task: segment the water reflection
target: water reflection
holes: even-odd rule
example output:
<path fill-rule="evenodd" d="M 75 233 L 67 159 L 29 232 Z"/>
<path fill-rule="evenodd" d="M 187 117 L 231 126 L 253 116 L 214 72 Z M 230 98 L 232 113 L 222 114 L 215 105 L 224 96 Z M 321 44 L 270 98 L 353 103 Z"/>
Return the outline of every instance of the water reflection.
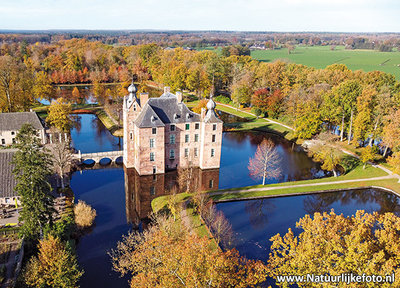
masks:
<path fill-rule="evenodd" d="M 281 166 L 282 174 L 279 178 L 271 179 L 267 179 L 266 184 L 281 182 L 303 180 L 323 177 L 330 174 L 320 169 L 320 165 L 309 158 L 305 152 L 300 147 L 280 136 L 273 134 L 258 132 L 223 132 L 221 159 L 220 189 L 226 188 L 247 186 L 261 184 L 261 181 L 250 178 L 248 168 L 249 158 L 254 156 L 258 145 L 266 138 L 273 141 L 280 156 L 281 160 Z"/>
<path fill-rule="evenodd" d="M 171 188 L 176 186 L 179 192 L 183 192 L 183 188 L 179 187 L 177 171 L 171 171 L 164 174 L 148 175 L 140 176 L 134 168 L 130 168 L 128 169 L 124 167 L 125 191 L 126 213 L 127 221 L 137 226 L 143 221 L 146 222 L 150 213 L 152 212 L 151 201 L 156 198 L 171 193 Z M 189 186 L 197 188 L 190 191 L 194 192 L 196 190 L 201 191 L 218 189 L 219 183 L 219 169 L 202 170 L 195 167 L 193 177 Z"/>
<path fill-rule="evenodd" d="M 122 141 L 120 137 L 116 137 L 112 135 L 109 131 L 98 118 L 95 114 L 72 114 L 74 122 L 74 127 L 71 131 L 71 136 L 74 148 L 84 153 L 100 152 L 118 150 L 122 150 Z"/>
<path fill-rule="evenodd" d="M 309 195 L 291 196 L 219 203 L 216 206 L 218 210 L 222 211 L 231 224 L 236 237 L 235 242 L 235 248 L 244 256 L 250 259 L 259 259 L 267 262 L 271 242 L 269 240 L 272 236 L 278 233 L 284 236 L 290 227 L 296 235 L 302 231 L 295 227 L 297 221 L 306 214 L 312 214 L 316 212 L 327 212 L 334 208 L 335 213 L 347 216 L 354 215 L 357 210 L 363 210 L 369 213 L 376 211 L 380 213 L 393 212 L 400 217 L 400 198 L 392 193 L 379 189 L 373 189 L 360 189 L 337 192 L 328 192 Z"/>

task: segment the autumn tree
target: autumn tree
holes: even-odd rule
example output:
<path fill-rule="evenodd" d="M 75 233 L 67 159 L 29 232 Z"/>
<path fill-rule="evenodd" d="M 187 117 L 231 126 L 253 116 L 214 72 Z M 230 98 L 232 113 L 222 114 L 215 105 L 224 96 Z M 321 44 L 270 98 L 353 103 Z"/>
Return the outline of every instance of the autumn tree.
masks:
<path fill-rule="evenodd" d="M 41 71 L 35 74 L 35 78 L 34 83 L 32 90 L 33 93 L 35 97 L 35 99 L 45 99 L 49 101 L 53 98 L 55 94 L 55 90 L 51 83 L 48 76 L 45 72 Z"/>
<path fill-rule="evenodd" d="M 130 287 L 248 287 L 252 287 L 266 280 L 266 273 L 265 266 L 259 261 L 245 260 L 234 250 L 223 251 L 212 247 L 210 240 L 206 237 L 200 237 L 195 233 L 190 233 L 183 227 L 181 222 L 163 216 L 153 217 L 152 225 L 146 230 L 141 233 L 134 231 L 125 236 L 118 244 L 116 249 L 112 250 L 110 254 L 114 270 L 124 275 L 130 275 Z"/>
<path fill-rule="evenodd" d="M 362 148 L 360 158 L 361 162 L 365 165 L 363 165 L 363 169 L 365 169 L 368 162 L 373 161 L 376 155 L 374 150 L 371 146 L 367 146 L 367 147 Z"/>
<path fill-rule="evenodd" d="M 89 227 L 93 225 L 95 218 L 97 215 L 96 210 L 89 205 L 85 202 L 81 200 L 79 200 L 77 204 L 74 206 L 74 210 L 75 222 L 78 228 L 80 229 L 84 229 Z"/>
<path fill-rule="evenodd" d="M 357 99 L 357 107 L 358 113 L 355 119 L 354 124 L 354 141 L 360 141 L 364 142 L 370 135 L 372 131 L 373 113 L 373 108 L 374 110 L 373 104 L 374 98 L 377 93 L 376 89 L 370 86 L 363 89 L 362 93 Z"/>
<path fill-rule="evenodd" d="M 19 221 L 23 223 L 21 230 L 21 234 L 28 240 L 33 242 L 40 237 L 44 227 L 49 226 L 51 227 L 53 223 L 53 198 L 51 194 L 52 187 L 48 181 L 51 174 L 51 158 L 47 151 L 43 148 L 37 131 L 29 124 L 24 124 L 21 128 L 16 137 L 16 146 L 18 149 L 14 156 L 13 162 L 15 166 L 13 173 L 17 181 L 15 190 L 21 198 L 21 203 L 23 208 L 20 214 Z"/>
<path fill-rule="evenodd" d="M 193 108 L 193 112 L 200 114 L 201 113 L 201 109 L 204 108 L 206 108 L 206 106 L 208 102 L 208 100 L 207 99 L 203 99 L 199 101 L 197 105 Z"/>
<path fill-rule="evenodd" d="M 275 278 L 279 275 L 304 275 L 308 274 L 323 275 L 339 275 L 343 273 L 347 273 L 385 276 L 400 273 L 400 260 L 398 253 L 400 246 L 400 218 L 391 213 L 380 214 L 376 212 L 370 214 L 363 211 L 357 211 L 355 215 L 347 217 L 335 214 L 333 210 L 329 213 L 315 213 L 312 218 L 307 214 L 296 223 L 296 228 L 303 230 L 297 237 L 290 228 L 284 236 L 278 234 L 269 239 L 272 241 L 271 250 L 268 261 L 268 266 L 271 272 L 271 276 Z M 298 287 L 332 287 L 332 283 L 303 283 L 297 282 Z M 353 287 L 376 287 L 376 283 L 363 282 L 358 284 L 352 283 Z M 400 285 L 400 281 L 397 277 L 394 283 L 380 283 L 381 287 L 396 287 Z M 293 283 L 279 284 L 288 285 Z"/>
<path fill-rule="evenodd" d="M 322 163 L 321 168 L 325 170 L 332 171 L 335 177 L 337 177 L 337 173 L 336 169 L 337 165 L 339 165 L 341 161 L 341 157 L 340 153 L 337 148 L 330 146 L 332 145 L 327 145 L 324 143 L 314 143 L 308 147 L 309 151 L 309 152 L 313 158 L 317 161 L 323 162 Z"/>
<path fill-rule="evenodd" d="M 52 166 L 60 178 L 61 180 L 61 188 L 64 189 L 65 187 L 64 178 L 67 173 L 70 172 L 75 160 L 69 141 L 57 141 L 48 145 L 47 147 L 49 150 L 51 156 Z"/>
<path fill-rule="evenodd" d="M 280 158 L 278 153 L 273 142 L 269 139 L 265 139 L 258 146 L 254 157 L 249 159 L 248 169 L 251 177 L 255 179 L 262 179 L 262 185 L 265 185 L 265 180 L 267 179 L 276 178 L 280 176 L 281 170 L 279 166 L 280 162 Z"/>
<path fill-rule="evenodd" d="M 79 268 L 76 258 L 71 251 L 59 238 L 49 235 L 47 239 L 40 240 L 38 257 L 34 256 L 28 262 L 24 276 L 25 283 L 30 287 L 43 288 L 74 288 L 78 287 L 78 282 L 83 273 Z"/>
<path fill-rule="evenodd" d="M 67 132 L 71 128 L 72 122 L 70 117 L 71 109 L 71 104 L 62 98 L 59 98 L 51 104 L 48 111 L 48 116 L 46 120 L 52 125 L 56 127 L 58 129 L 62 131 Z"/>
<path fill-rule="evenodd" d="M 388 157 L 387 161 L 390 166 L 391 166 L 394 173 L 399 174 L 400 174 L 400 152 L 395 152 L 392 156 Z M 400 183 L 400 179 L 399 177 L 399 181 Z"/>
<path fill-rule="evenodd" d="M 400 144 L 400 110 L 395 110 L 397 111 L 393 111 L 388 115 L 386 116 L 385 123 L 383 127 L 382 139 L 385 146 L 385 148 L 383 156 L 385 157 L 388 149 L 388 147 L 395 148 L 399 146 Z"/>

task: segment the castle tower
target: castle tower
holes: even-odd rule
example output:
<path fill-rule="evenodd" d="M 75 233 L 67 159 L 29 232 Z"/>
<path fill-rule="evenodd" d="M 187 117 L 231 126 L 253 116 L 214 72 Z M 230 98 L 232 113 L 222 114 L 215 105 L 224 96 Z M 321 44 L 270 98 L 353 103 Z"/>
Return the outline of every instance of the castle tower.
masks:
<path fill-rule="evenodd" d="M 207 108 L 207 113 L 203 109 L 201 116 L 201 136 L 200 159 L 200 165 L 199 165 L 201 169 L 212 169 L 220 167 L 220 162 L 222 142 L 223 121 L 216 116 L 215 109 L 216 105 L 212 98 L 214 98 L 210 94 L 210 98 L 206 106 Z"/>
<path fill-rule="evenodd" d="M 128 88 L 129 95 L 124 97 L 123 102 L 123 124 L 124 128 L 123 143 L 123 150 L 124 148 L 123 156 L 123 160 L 125 167 L 129 168 L 134 167 L 133 157 L 128 157 L 128 155 L 135 155 L 135 139 L 134 122 L 141 110 L 140 101 L 136 95 L 137 89 L 132 80 L 131 84 Z"/>

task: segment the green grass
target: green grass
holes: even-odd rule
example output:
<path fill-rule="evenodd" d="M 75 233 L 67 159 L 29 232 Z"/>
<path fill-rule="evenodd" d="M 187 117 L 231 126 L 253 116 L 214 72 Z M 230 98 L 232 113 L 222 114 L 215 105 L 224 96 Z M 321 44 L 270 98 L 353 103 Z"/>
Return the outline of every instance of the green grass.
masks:
<path fill-rule="evenodd" d="M 395 75 L 396 79 L 400 80 L 400 52 L 380 52 L 372 50 L 348 50 L 344 49 L 344 46 L 337 46 L 335 50 L 331 51 L 329 46 L 297 46 L 295 50 L 289 55 L 286 48 L 275 50 L 257 50 L 251 52 L 251 56 L 256 59 L 265 62 L 272 62 L 277 59 L 284 59 L 294 63 L 306 65 L 320 69 L 332 64 L 339 63 L 345 64 L 350 70 L 362 70 L 366 72 L 376 70 L 381 71 Z"/>
<path fill-rule="evenodd" d="M 167 209 L 167 206 L 169 195 L 165 195 L 156 198 L 152 200 L 151 204 L 153 212 L 157 213 L 157 212 L 162 210 Z M 179 193 L 181 194 L 177 194 L 177 201 L 181 202 L 185 201 L 189 198 L 191 194 L 185 193 Z"/>
<path fill-rule="evenodd" d="M 364 170 L 362 165 L 360 164 L 352 170 L 346 174 L 336 177 L 330 177 L 317 179 L 297 181 L 277 183 L 275 184 L 264 185 L 245 186 L 247 187 L 234 188 L 219 190 L 220 192 L 227 191 L 232 191 L 240 189 L 243 190 L 247 190 L 255 188 L 261 188 L 286 186 L 290 186 L 304 184 L 309 184 L 327 182 L 332 182 L 346 180 L 365 179 L 379 177 L 388 175 L 386 172 L 378 168 L 368 165 Z"/>
<path fill-rule="evenodd" d="M 278 189 L 274 190 L 254 191 L 235 193 L 235 192 L 216 195 L 212 195 L 213 201 L 230 200 L 247 198 L 256 197 L 274 196 L 283 195 L 288 195 L 298 193 L 305 193 L 330 190 L 346 189 L 368 187 L 372 186 L 381 187 L 387 188 L 400 193 L 400 184 L 397 179 L 393 178 L 393 179 L 380 180 L 376 181 L 366 179 L 365 181 L 348 183 L 327 185 L 286 188 Z"/>
<path fill-rule="evenodd" d="M 104 110 L 98 110 L 96 113 L 96 114 L 100 120 L 105 126 L 114 136 L 121 137 L 123 136 L 123 129 L 121 128 L 117 125 L 115 125 L 113 121 L 112 121 Z"/>

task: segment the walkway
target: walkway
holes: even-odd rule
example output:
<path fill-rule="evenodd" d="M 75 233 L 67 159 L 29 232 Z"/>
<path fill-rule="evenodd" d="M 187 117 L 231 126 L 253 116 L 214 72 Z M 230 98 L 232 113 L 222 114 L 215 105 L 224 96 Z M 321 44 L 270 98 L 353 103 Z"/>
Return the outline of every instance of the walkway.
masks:
<path fill-rule="evenodd" d="M 309 187 L 316 186 L 333 185 L 351 183 L 357 182 L 370 181 L 375 181 L 391 179 L 398 178 L 398 176 L 396 175 L 388 175 L 386 176 L 382 176 L 378 177 L 370 178 L 355 179 L 325 182 L 311 183 L 292 185 L 279 186 L 269 187 L 263 187 L 247 189 L 230 190 L 228 191 L 212 192 L 208 194 L 212 196 L 228 194 L 233 193 L 249 192 L 266 191 L 294 188 L 303 187 Z"/>
<path fill-rule="evenodd" d="M 291 130 L 294 131 L 294 128 L 293 128 L 289 126 L 271 119 L 267 118 L 259 118 L 257 119 L 262 119 L 270 123 L 273 123 L 281 126 Z M 217 101 L 217 105 L 220 105 L 229 108 L 234 109 L 243 113 L 245 113 L 249 115 L 253 116 L 257 118 L 258 117 L 254 114 L 250 112 L 245 111 L 231 106 L 229 105 L 218 102 Z M 229 113 L 228 111 L 227 113 Z"/>

